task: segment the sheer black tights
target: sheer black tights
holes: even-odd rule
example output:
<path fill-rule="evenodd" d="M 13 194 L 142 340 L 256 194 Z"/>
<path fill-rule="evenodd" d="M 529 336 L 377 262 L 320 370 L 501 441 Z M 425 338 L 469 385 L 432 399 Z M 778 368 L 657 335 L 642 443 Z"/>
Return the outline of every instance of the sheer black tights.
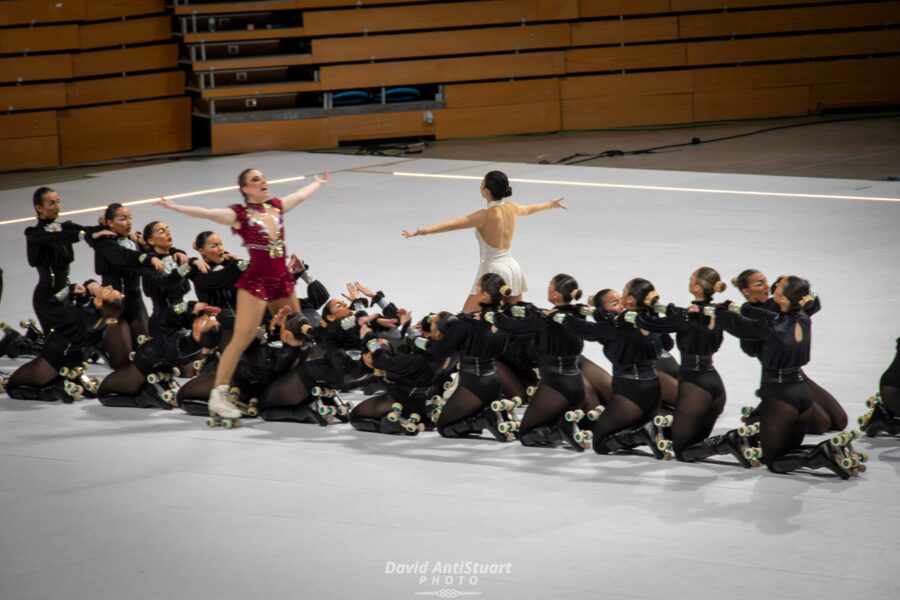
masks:
<path fill-rule="evenodd" d="M 99 388 L 98 395 L 102 396 L 114 394 L 126 396 L 132 396 L 138 394 L 145 381 L 145 377 L 140 371 L 137 366 L 132 363 L 128 363 L 127 365 L 114 371 L 114 372 L 104 378 Z"/>
<path fill-rule="evenodd" d="M 671 432 L 674 453 L 679 457 L 684 449 L 707 438 L 710 434 L 719 416 L 723 411 L 726 400 L 725 393 L 714 399 L 706 389 L 692 383 L 682 381 L 679 385 L 679 390 L 674 421 Z"/>
<path fill-rule="evenodd" d="M 810 406 L 802 412 L 787 402 L 771 397 L 764 397 L 760 406 L 760 441 L 763 453 L 763 458 L 767 466 L 771 469 L 773 461 L 788 451 L 800 447 L 813 417 L 814 405 Z"/>
<path fill-rule="evenodd" d="M 59 371 L 52 366 L 45 358 L 38 357 L 17 369 L 10 377 L 6 384 L 7 387 L 26 386 L 44 386 L 50 383 L 59 376 Z"/>

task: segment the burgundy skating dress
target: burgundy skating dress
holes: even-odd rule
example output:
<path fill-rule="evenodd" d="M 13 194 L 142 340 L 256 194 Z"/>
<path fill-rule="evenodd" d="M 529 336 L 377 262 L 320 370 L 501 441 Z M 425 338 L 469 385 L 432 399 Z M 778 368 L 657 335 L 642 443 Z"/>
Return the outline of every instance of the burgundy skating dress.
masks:
<path fill-rule="evenodd" d="M 285 259 L 284 234 L 282 218 L 282 204 L 280 199 L 272 198 L 261 204 L 236 204 L 229 206 L 235 213 L 239 229 L 232 228 L 232 232 L 240 236 L 249 253 L 250 259 L 249 266 L 234 285 L 238 288 L 246 290 L 254 296 L 263 300 L 269 301 L 290 296 L 294 290 L 294 280 L 289 271 Z M 276 236 L 270 238 L 270 231 L 265 222 L 266 215 L 271 215 L 274 221 Z"/>

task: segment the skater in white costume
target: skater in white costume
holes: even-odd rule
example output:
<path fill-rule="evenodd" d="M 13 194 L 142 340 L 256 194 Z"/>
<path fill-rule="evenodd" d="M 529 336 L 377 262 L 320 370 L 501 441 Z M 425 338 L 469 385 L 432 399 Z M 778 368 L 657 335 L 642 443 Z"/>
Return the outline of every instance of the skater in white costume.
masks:
<path fill-rule="evenodd" d="M 512 295 L 506 300 L 510 305 L 519 302 L 527 286 L 521 267 L 511 254 L 511 247 L 516 225 L 516 217 L 532 215 L 538 212 L 558 208 L 567 209 L 562 203 L 563 197 L 542 203 L 523 205 L 503 200 L 513 195 L 507 176 L 499 171 L 491 171 L 484 177 L 481 187 L 481 195 L 487 202 L 487 207 L 463 217 L 412 231 L 403 230 L 402 234 L 406 238 L 474 227 L 480 250 L 480 263 L 473 285 L 462 310 L 465 314 L 479 309 L 476 289 L 481 276 L 487 273 L 497 273 L 512 290 Z"/>

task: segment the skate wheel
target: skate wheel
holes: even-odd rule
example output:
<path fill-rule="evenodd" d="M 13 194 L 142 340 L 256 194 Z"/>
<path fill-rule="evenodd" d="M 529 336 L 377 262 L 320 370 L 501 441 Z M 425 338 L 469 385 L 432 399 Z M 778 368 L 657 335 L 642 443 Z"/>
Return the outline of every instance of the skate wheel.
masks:
<path fill-rule="evenodd" d="M 210 417 L 206 419 L 206 425 L 211 428 L 213 427 L 217 427 L 218 424 L 214 418 Z"/>
<path fill-rule="evenodd" d="M 155 384 L 159 382 L 160 380 L 159 376 L 155 374 L 151 374 L 146 377 L 147 382 L 151 384 Z"/>
<path fill-rule="evenodd" d="M 136 355 L 137 354 L 133 351 L 131 351 L 128 356 L 129 360 L 129 361 L 133 361 Z"/>
<path fill-rule="evenodd" d="M 399 414 L 393 411 L 389 413 L 388 412 L 387 417 L 388 421 L 395 423 L 397 422 L 399 418 Z M 323 415 L 326 413 L 322 413 Z M 321 413 L 321 408 L 320 411 Z"/>
<path fill-rule="evenodd" d="M 192 364 L 193 368 L 198 371 L 202 369 L 204 362 L 205 361 L 198 360 L 194 360 Z"/>
<path fill-rule="evenodd" d="M 393 411 L 398 412 L 402 412 L 403 407 L 402 404 L 396 402 L 392 404 L 391 409 Z"/>
<path fill-rule="evenodd" d="M 869 457 L 868 453 L 864 452 L 861 452 L 857 454 L 859 462 L 861 463 L 865 463 L 869 461 Z"/>
<path fill-rule="evenodd" d="M 254 406 L 250 406 L 247 410 L 247 415 L 253 417 L 259 416 L 258 415 L 258 409 Z"/>
<path fill-rule="evenodd" d="M 171 377 L 178 377 L 182 374 L 181 373 L 180 369 L 177 367 L 173 367 L 171 373 Z"/>
<path fill-rule="evenodd" d="M 503 405 L 501 401 L 496 400 L 491 402 L 490 407 L 492 411 L 497 412 L 503 410 Z"/>
<path fill-rule="evenodd" d="M 509 429 L 507 423 L 503 422 L 502 422 L 497 426 L 498 430 L 501 434 L 505 434 L 509 432 Z"/>
<path fill-rule="evenodd" d="M 861 473 L 865 472 L 867 470 L 867 466 L 864 464 L 859 464 L 858 468 L 858 472 Z"/>

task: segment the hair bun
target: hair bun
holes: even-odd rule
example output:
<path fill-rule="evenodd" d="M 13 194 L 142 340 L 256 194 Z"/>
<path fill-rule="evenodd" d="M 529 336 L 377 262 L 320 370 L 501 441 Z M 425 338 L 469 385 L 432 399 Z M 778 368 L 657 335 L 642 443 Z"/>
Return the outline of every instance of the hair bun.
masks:
<path fill-rule="evenodd" d="M 807 294 L 798 300 L 798 305 L 802 308 L 806 307 L 814 302 L 814 298 L 811 294 Z"/>
<path fill-rule="evenodd" d="M 659 298 L 659 293 L 654 290 L 649 292 L 648 292 L 643 301 L 644 305 L 648 306 L 653 306 L 657 302 Z"/>
<path fill-rule="evenodd" d="M 504 190 L 503 198 L 510 197 L 512 196 L 512 188 L 509 186 L 508 185 L 505 191 Z"/>
<path fill-rule="evenodd" d="M 313 330 L 312 326 L 308 324 L 303 324 L 300 329 L 301 333 L 305 335 L 309 335 L 311 334 Z"/>
<path fill-rule="evenodd" d="M 740 288 L 739 279 L 739 278 L 740 277 L 736 276 L 731 279 L 731 281 L 732 285 L 736 288 Z"/>
<path fill-rule="evenodd" d="M 715 292 L 722 292 L 727 288 L 727 284 L 724 281 L 720 280 L 714 284 L 713 288 Z"/>
<path fill-rule="evenodd" d="M 580 299 L 582 297 L 583 293 L 581 289 L 580 288 L 576 288 L 571 294 L 572 298 L 576 300 Z"/>
<path fill-rule="evenodd" d="M 593 294 L 588 297 L 587 302 L 589 306 L 596 306 L 596 294 Z"/>
<path fill-rule="evenodd" d="M 499 288 L 499 292 L 502 296 L 507 297 L 512 295 L 512 291 L 511 287 L 507 285 L 504 285 Z"/>

